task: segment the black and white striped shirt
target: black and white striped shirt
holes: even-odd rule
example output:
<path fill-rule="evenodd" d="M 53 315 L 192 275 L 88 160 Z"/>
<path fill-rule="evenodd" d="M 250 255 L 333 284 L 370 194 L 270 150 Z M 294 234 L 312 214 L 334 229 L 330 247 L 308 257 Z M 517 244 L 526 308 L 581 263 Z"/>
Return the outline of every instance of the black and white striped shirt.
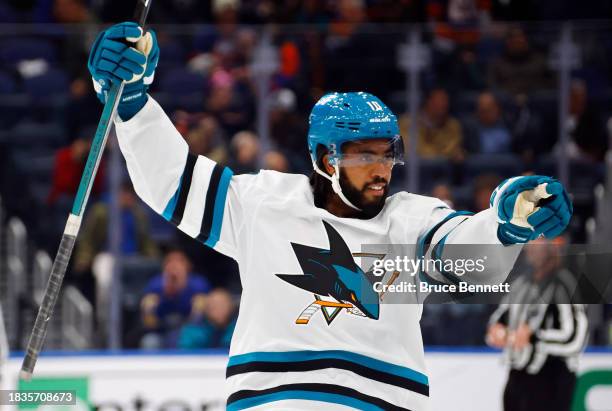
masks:
<path fill-rule="evenodd" d="M 564 360 L 570 370 L 576 371 L 578 358 L 586 343 L 588 332 L 588 323 L 584 305 L 570 303 L 572 294 L 576 288 L 572 274 L 565 270 L 561 270 L 540 283 L 534 282 L 530 276 L 524 276 L 518 279 L 512 286 L 513 291 L 502 303 L 490 318 L 490 324 L 499 323 L 503 324 L 511 331 L 516 330 L 521 324 L 526 323 L 532 331 L 530 342 L 525 348 L 518 350 L 509 347 L 505 349 L 506 356 L 512 369 L 522 370 L 530 374 L 537 374 L 549 359 L 556 358 Z"/>

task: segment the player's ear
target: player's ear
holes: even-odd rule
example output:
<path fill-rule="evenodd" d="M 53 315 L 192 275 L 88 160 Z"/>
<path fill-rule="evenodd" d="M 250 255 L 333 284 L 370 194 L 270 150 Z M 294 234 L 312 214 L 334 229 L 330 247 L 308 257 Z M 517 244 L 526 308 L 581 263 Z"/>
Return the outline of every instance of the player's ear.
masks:
<path fill-rule="evenodd" d="M 322 159 L 322 163 L 324 167 L 325 172 L 330 175 L 330 176 L 334 174 L 335 170 L 333 166 L 329 163 L 329 155 L 327 154 L 325 154 Z"/>

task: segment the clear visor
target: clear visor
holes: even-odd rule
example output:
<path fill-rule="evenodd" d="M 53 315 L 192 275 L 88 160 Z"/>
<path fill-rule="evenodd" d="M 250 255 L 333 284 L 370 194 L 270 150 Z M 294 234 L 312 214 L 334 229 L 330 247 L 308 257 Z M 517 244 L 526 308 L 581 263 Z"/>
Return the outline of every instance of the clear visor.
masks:
<path fill-rule="evenodd" d="M 404 149 L 402 137 L 398 135 L 391 139 L 370 139 L 344 143 L 341 148 L 340 152 L 330 156 L 332 162 L 342 167 L 354 167 L 365 166 L 375 164 L 382 164 L 386 166 L 391 167 L 404 164 Z"/>

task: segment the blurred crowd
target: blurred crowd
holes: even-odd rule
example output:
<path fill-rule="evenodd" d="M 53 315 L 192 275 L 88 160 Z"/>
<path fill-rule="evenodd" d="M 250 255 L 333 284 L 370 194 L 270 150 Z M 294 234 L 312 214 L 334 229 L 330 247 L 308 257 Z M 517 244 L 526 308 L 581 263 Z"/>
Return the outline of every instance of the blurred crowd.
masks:
<path fill-rule="evenodd" d="M 417 22 L 432 21 L 456 24 L 473 25 L 483 19 L 514 21 L 598 18 L 608 16 L 611 9 L 609 2 L 602 0 L 590 0 L 586 3 L 566 2 L 547 0 L 386 0 L 337 1 L 323 0 L 216 0 L 208 1 L 186 0 L 157 0 L 151 14 L 154 20 L 164 23 L 210 23 L 226 6 L 236 10 L 236 22 L 244 24 L 289 23 L 326 24 L 333 22 L 339 8 L 343 12 L 348 9 L 347 4 L 356 3 L 363 5 L 361 14 L 351 10 L 350 16 L 362 16 L 371 22 Z M 78 23 L 99 21 L 116 22 L 132 14 L 136 0 L 6 0 L 2 15 L 4 19 L 17 19 L 21 22 L 50 23 Z"/>
<path fill-rule="evenodd" d="M 572 241 L 585 241 L 584 223 L 593 213 L 592 186 L 603 179 L 603 161 L 612 129 L 612 27 L 575 30 L 575 40 L 582 53 L 582 66 L 572 70 L 567 122 L 560 125 L 557 70 L 550 58 L 564 19 L 612 16 L 612 3 L 605 1 L 576 2 L 495 0 L 305 0 L 283 1 L 261 0 L 156 0 L 149 19 L 159 38 L 161 59 L 150 93 L 163 105 L 192 151 L 231 167 L 236 174 L 256 172 L 259 168 L 310 174 L 311 167 L 306 145 L 308 112 L 315 100 L 328 90 L 365 90 L 380 96 L 398 115 L 406 147 L 413 129 L 420 166 L 419 191 L 441 198 L 456 208 L 477 211 L 487 208 L 490 194 L 503 178 L 522 173 L 555 174 L 559 155 L 569 156 L 577 212 L 571 229 Z M 0 24 L 0 191 L 9 214 L 22 216 L 38 245 L 53 254 L 75 193 L 101 109 L 86 70 L 87 53 L 95 35 L 105 24 L 122 21 L 132 14 L 134 0 L 8 0 L 0 4 L 0 23 L 35 23 L 16 30 Z M 147 271 L 146 280 L 134 292 L 140 302 L 123 309 L 139 321 L 126 324 L 126 345 L 154 348 L 226 346 L 231 334 L 240 287 L 236 264 L 179 233 L 139 202 L 125 175 L 116 199 L 120 213 L 121 254 L 156 260 L 160 269 Z M 109 193 L 107 157 L 101 165 L 67 281 L 77 284 L 90 301 L 96 302 L 95 258 L 110 249 L 108 229 L 113 197 Z M 417 22 L 431 64 L 419 76 L 421 103 L 415 119 L 406 112 L 405 74 L 398 65 L 398 47 L 406 40 L 407 22 Z M 270 80 L 266 105 L 269 122 L 269 145 L 257 135 L 258 87 L 262 79 L 255 62 L 263 32 L 279 52 Z M 404 189 L 405 172 L 398 170 L 393 189 Z M 569 145 L 559 145 L 560 126 L 570 135 Z M 462 309 L 444 311 L 449 318 L 468 315 Z M 479 328 L 470 343 L 481 343 L 483 333 Z"/>

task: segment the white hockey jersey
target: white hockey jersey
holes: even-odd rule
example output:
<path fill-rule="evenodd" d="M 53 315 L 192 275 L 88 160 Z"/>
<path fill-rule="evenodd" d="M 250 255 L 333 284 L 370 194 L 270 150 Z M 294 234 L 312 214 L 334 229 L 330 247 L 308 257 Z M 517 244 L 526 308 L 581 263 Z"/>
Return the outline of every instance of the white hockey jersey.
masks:
<path fill-rule="evenodd" d="M 231 345 L 227 374 L 227 406 L 229 410 L 250 408 L 261 409 L 305 410 L 309 409 L 428 410 L 429 385 L 419 324 L 421 309 L 420 304 L 380 304 L 376 302 L 360 302 L 361 296 L 346 284 L 363 280 L 351 257 L 366 244 L 416 244 L 426 238 L 433 244 L 443 238 L 446 243 L 500 244 L 496 236 L 497 224 L 492 209 L 470 216 L 452 211 L 441 200 L 403 192 L 389 197 L 379 215 L 367 220 L 338 217 L 315 205 L 307 176 L 264 171 L 251 175 L 237 175 L 207 158 L 190 154 L 186 143 L 158 104 L 150 97 L 144 108 L 128 122 L 116 121 L 118 140 L 137 194 L 151 207 L 186 233 L 238 262 L 243 290 L 238 318 Z M 330 272 L 343 280 L 330 280 Z M 319 273 L 325 277 L 314 280 Z"/>

